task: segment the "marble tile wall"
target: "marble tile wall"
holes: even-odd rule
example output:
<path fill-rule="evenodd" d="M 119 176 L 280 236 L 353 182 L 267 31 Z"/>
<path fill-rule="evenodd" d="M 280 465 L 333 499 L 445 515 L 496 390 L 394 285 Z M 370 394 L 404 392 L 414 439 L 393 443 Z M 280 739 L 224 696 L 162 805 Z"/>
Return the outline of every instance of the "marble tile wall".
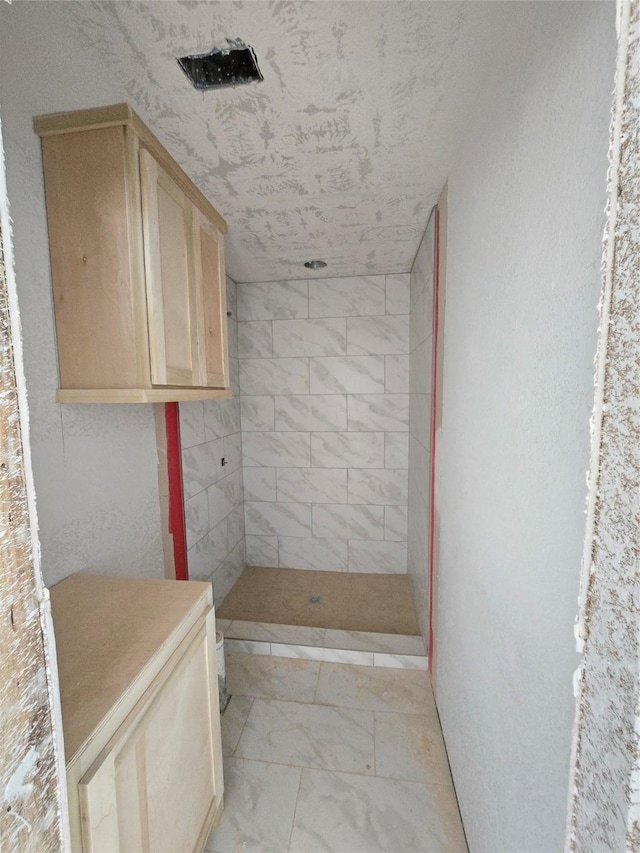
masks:
<path fill-rule="evenodd" d="M 408 493 L 408 549 L 407 568 L 411 583 L 418 621 L 423 638 L 427 641 L 429 604 L 428 597 L 430 493 L 432 383 L 433 311 L 434 255 L 434 234 L 435 216 L 432 214 L 415 259 L 410 276 L 410 368 L 408 458 L 409 462 Z"/>
<path fill-rule="evenodd" d="M 245 567 L 245 526 L 242 469 L 242 449 L 238 369 L 238 351 L 236 310 L 236 284 L 227 277 L 227 308 L 232 314 L 228 321 L 231 388 L 234 392 L 233 399 L 179 403 L 188 567 L 190 580 L 212 580 L 216 606 L 222 601 Z"/>
<path fill-rule="evenodd" d="M 410 276 L 406 274 L 327 279 L 238 284 L 237 297 L 239 376 L 247 564 L 333 571 L 405 573 L 407 564 L 408 435 L 410 416 L 409 378 Z"/>

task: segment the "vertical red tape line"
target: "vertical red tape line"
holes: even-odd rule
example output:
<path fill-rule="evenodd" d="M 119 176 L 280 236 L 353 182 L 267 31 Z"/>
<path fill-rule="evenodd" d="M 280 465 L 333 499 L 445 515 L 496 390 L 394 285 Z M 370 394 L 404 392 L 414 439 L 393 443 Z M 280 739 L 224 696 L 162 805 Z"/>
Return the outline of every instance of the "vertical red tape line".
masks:
<path fill-rule="evenodd" d="M 437 208 L 434 233 L 434 284 L 433 313 L 433 348 L 432 371 L 432 402 L 431 435 L 430 497 L 429 566 L 429 651 L 428 658 L 429 672 L 433 672 L 433 592 L 434 558 L 435 502 L 435 473 L 436 451 L 437 402 L 438 352 L 439 302 L 440 267 L 440 212 Z"/>
<path fill-rule="evenodd" d="M 165 403 L 165 414 L 167 445 L 167 459 L 169 490 L 169 530 L 173 539 L 175 574 L 177 580 L 188 580 L 188 571 L 187 564 L 182 477 L 179 414 L 179 404 L 175 402 Z"/>

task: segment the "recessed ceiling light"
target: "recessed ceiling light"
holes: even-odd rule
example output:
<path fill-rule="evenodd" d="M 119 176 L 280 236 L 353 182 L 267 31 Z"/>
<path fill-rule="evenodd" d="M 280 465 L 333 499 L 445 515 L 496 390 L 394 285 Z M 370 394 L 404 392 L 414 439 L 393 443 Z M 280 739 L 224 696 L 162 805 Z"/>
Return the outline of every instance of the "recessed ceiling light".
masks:
<path fill-rule="evenodd" d="M 326 268 L 327 263 L 321 260 L 312 260 L 304 263 L 305 267 L 312 270 L 317 270 Z"/>

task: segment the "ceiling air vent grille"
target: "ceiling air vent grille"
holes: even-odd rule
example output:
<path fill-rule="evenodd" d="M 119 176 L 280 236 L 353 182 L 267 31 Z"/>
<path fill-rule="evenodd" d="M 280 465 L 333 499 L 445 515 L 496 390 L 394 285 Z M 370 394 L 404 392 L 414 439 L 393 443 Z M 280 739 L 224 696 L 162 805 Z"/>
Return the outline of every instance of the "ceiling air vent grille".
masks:
<path fill-rule="evenodd" d="M 263 80 L 263 76 L 259 69 L 254 51 L 240 39 L 227 39 L 226 47 L 214 47 L 206 53 L 190 55 L 176 59 L 180 66 L 196 89 L 202 90 L 240 85 Z"/>

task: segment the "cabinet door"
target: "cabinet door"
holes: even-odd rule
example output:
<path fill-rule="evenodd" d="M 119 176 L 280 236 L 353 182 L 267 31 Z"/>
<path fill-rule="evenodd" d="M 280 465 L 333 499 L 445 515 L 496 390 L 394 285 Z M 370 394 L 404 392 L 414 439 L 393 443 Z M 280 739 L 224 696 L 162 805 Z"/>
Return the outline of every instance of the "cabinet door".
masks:
<path fill-rule="evenodd" d="M 150 345 L 151 379 L 153 385 L 174 385 L 191 386 L 200 384 L 198 372 L 196 301 L 192 249 L 192 203 L 146 149 L 140 149 L 145 266 Z"/>
<path fill-rule="evenodd" d="M 124 724 L 79 783 L 83 849 L 92 853 L 189 852 L 203 848 L 223 791 L 215 648 L 209 632 L 202 628 L 158 694 Z"/>
<path fill-rule="evenodd" d="M 216 388 L 229 388 L 227 337 L 226 289 L 223 236 L 195 205 L 193 211 L 193 252 L 196 287 L 198 326 L 198 349 L 200 364 L 200 385 Z"/>

